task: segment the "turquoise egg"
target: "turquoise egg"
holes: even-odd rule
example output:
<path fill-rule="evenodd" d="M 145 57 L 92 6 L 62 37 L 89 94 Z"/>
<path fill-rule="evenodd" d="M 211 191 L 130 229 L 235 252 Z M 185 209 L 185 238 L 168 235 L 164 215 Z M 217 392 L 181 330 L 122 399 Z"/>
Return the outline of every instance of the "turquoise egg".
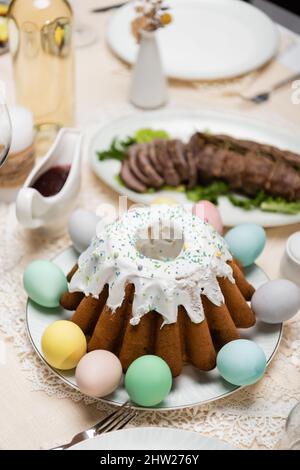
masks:
<path fill-rule="evenodd" d="M 254 224 L 240 224 L 228 231 L 225 237 L 227 243 L 230 251 L 235 259 L 236 258 L 245 267 L 249 266 L 255 262 L 255 261 L 262 252 L 266 243 L 266 235 L 265 231 L 261 226 Z"/>
<path fill-rule="evenodd" d="M 144 407 L 150 407 L 155 406 L 162 402 L 169 393 L 172 386 L 172 376 L 171 371 L 167 363 L 159 357 L 154 355 L 145 355 L 137 359 L 130 365 L 125 376 L 125 387 L 130 398 L 135 403 Z"/>
<path fill-rule="evenodd" d="M 52 308 L 58 307 L 60 298 L 63 293 L 68 290 L 67 280 L 64 274 L 59 267 L 50 261 L 42 260 L 37 260 L 28 265 L 24 273 L 23 280 L 24 287 L 29 298 L 43 307 Z"/>
<path fill-rule="evenodd" d="M 227 381 L 232 384 L 240 386 L 251 385 L 258 381 L 264 374 L 266 366 L 266 357 L 264 352 L 261 347 L 251 340 L 239 339 L 226 344 L 219 352 L 217 358 L 217 367 L 222 377 Z"/>

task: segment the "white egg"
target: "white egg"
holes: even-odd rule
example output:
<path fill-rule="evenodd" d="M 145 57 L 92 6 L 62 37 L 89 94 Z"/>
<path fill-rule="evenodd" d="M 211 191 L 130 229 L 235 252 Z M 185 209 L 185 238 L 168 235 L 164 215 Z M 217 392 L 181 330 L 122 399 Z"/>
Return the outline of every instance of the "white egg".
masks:
<path fill-rule="evenodd" d="M 82 209 L 76 209 L 71 213 L 68 224 L 68 228 L 70 237 L 76 250 L 81 253 L 87 249 L 91 243 L 94 236 L 95 238 L 97 225 L 101 221 L 93 212 Z"/>
<path fill-rule="evenodd" d="M 19 106 L 13 105 L 15 106 L 9 106 L 9 111 L 12 127 L 12 141 L 10 151 L 11 154 L 19 153 L 20 152 L 31 146 L 34 140 L 34 130 L 33 117 L 32 113 L 29 109 Z"/>
<path fill-rule="evenodd" d="M 122 377 L 122 366 L 120 361 L 117 356 L 110 352 L 105 350 L 95 350 L 83 356 L 77 366 L 75 375 L 76 377 L 76 382 L 81 392 L 87 395 L 100 398 L 108 395 L 114 391 L 120 384 Z"/>
<path fill-rule="evenodd" d="M 300 310 L 300 288 L 290 281 L 288 280 L 280 279 L 276 280 L 270 281 L 260 287 L 254 294 L 251 301 L 251 306 L 258 319 L 266 323 L 274 324 L 289 320 L 291 318 Z"/>

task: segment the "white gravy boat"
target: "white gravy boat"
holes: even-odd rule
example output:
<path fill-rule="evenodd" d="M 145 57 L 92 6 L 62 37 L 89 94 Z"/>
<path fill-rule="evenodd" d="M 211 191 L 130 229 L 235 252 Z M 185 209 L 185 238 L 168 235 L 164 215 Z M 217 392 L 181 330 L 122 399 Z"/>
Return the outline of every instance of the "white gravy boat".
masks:
<path fill-rule="evenodd" d="M 59 132 L 53 145 L 48 152 L 35 167 L 29 175 L 23 186 L 19 191 L 16 203 L 16 213 L 18 221 L 27 228 L 34 229 L 56 225 L 59 226 L 66 222 L 66 216 L 68 212 L 72 210 L 75 205 L 80 188 L 81 178 L 81 159 L 82 133 L 78 130 L 74 129 L 62 128 Z M 60 191 L 53 196 L 45 197 L 32 187 L 39 177 L 52 167 L 70 164 L 70 171 L 64 185 Z"/>

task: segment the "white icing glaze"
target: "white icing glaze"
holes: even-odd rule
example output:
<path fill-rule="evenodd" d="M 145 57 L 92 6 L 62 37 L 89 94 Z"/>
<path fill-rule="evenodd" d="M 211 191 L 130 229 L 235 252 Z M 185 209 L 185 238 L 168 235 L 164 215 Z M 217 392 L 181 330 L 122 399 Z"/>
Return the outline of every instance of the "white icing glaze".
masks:
<path fill-rule="evenodd" d="M 200 294 L 205 295 L 214 305 L 220 305 L 225 302 L 216 277 L 226 277 L 233 283 L 232 269 L 226 262 L 232 259 L 224 240 L 212 227 L 180 206 L 157 205 L 130 210 L 121 218 L 106 227 L 101 235 L 94 238 L 91 245 L 79 258 L 79 268 L 70 282 L 70 292 L 81 291 L 87 295 L 98 296 L 107 283 L 109 287 L 108 306 L 114 311 L 122 304 L 126 284 L 133 283 L 135 287 L 131 324 L 136 325 L 144 314 L 154 310 L 163 316 L 165 325 L 176 322 L 178 306 L 182 304 L 193 322 L 199 323 L 205 318 Z M 151 251 L 151 239 L 144 240 L 148 231 L 148 227 L 171 225 L 183 240 L 172 240 L 167 243 L 174 243 L 174 249 L 178 251 L 178 242 L 184 246 L 176 258 L 157 259 L 162 256 L 152 249 L 152 254 L 156 259 L 147 257 Z M 155 240 L 154 243 L 160 254 L 160 249 L 164 246 L 165 240 Z"/>

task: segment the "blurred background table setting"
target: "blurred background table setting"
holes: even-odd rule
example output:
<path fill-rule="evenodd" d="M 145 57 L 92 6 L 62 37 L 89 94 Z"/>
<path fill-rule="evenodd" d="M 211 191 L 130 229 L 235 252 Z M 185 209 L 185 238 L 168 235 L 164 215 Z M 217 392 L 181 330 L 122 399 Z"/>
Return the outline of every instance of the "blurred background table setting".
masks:
<path fill-rule="evenodd" d="M 2 418 L 0 444 L 1 449 L 50 449 L 71 441 L 74 436 L 86 429 L 88 438 L 106 431 L 120 430 L 80 444 L 85 449 L 143 448 L 144 444 L 175 450 L 177 440 L 186 449 L 224 448 L 253 449 L 299 448 L 300 436 L 300 320 L 298 304 L 300 261 L 299 243 L 300 223 L 300 49 L 300 17 L 281 2 L 229 0 L 180 0 L 121 2 L 117 0 L 0 0 L 0 289 L 0 361 Z M 41 329 L 62 318 L 58 305 L 45 317 L 44 307 L 26 301 L 30 290 L 23 274 L 35 260 L 53 260 L 65 274 L 76 264 L 79 253 L 89 246 L 92 236 L 104 217 L 119 209 L 120 196 L 149 207 L 153 204 L 199 204 L 202 200 L 218 206 L 210 221 L 230 242 L 233 231 L 249 224 L 254 227 L 249 244 L 261 237 L 249 263 L 237 258 L 243 264 L 248 281 L 258 287 L 270 280 L 288 279 L 296 302 L 263 330 L 249 330 L 244 338 L 258 342 L 265 353 L 268 366 L 261 381 L 228 383 L 206 373 L 200 378 L 190 371 L 175 379 L 177 388 L 162 403 L 127 409 L 125 387 L 118 384 L 98 400 L 92 393 L 82 393 L 72 367 L 62 373 L 45 358 L 41 342 Z M 193 162 L 188 160 L 189 170 L 182 164 L 183 176 L 172 181 L 163 167 L 159 173 L 149 166 L 157 140 L 170 140 L 181 149 L 191 148 L 195 132 L 204 144 L 228 164 L 246 154 L 250 166 L 260 158 L 275 165 L 270 170 L 260 167 L 243 179 L 228 173 L 215 182 L 217 158 L 205 169 L 207 180 L 193 180 Z M 128 166 L 127 152 L 132 161 L 145 162 L 144 172 Z M 143 146 L 145 158 L 130 153 L 130 145 Z M 281 176 L 275 167 L 278 162 L 284 165 Z M 114 405 L 124 405 L 120 412 Z"/>

